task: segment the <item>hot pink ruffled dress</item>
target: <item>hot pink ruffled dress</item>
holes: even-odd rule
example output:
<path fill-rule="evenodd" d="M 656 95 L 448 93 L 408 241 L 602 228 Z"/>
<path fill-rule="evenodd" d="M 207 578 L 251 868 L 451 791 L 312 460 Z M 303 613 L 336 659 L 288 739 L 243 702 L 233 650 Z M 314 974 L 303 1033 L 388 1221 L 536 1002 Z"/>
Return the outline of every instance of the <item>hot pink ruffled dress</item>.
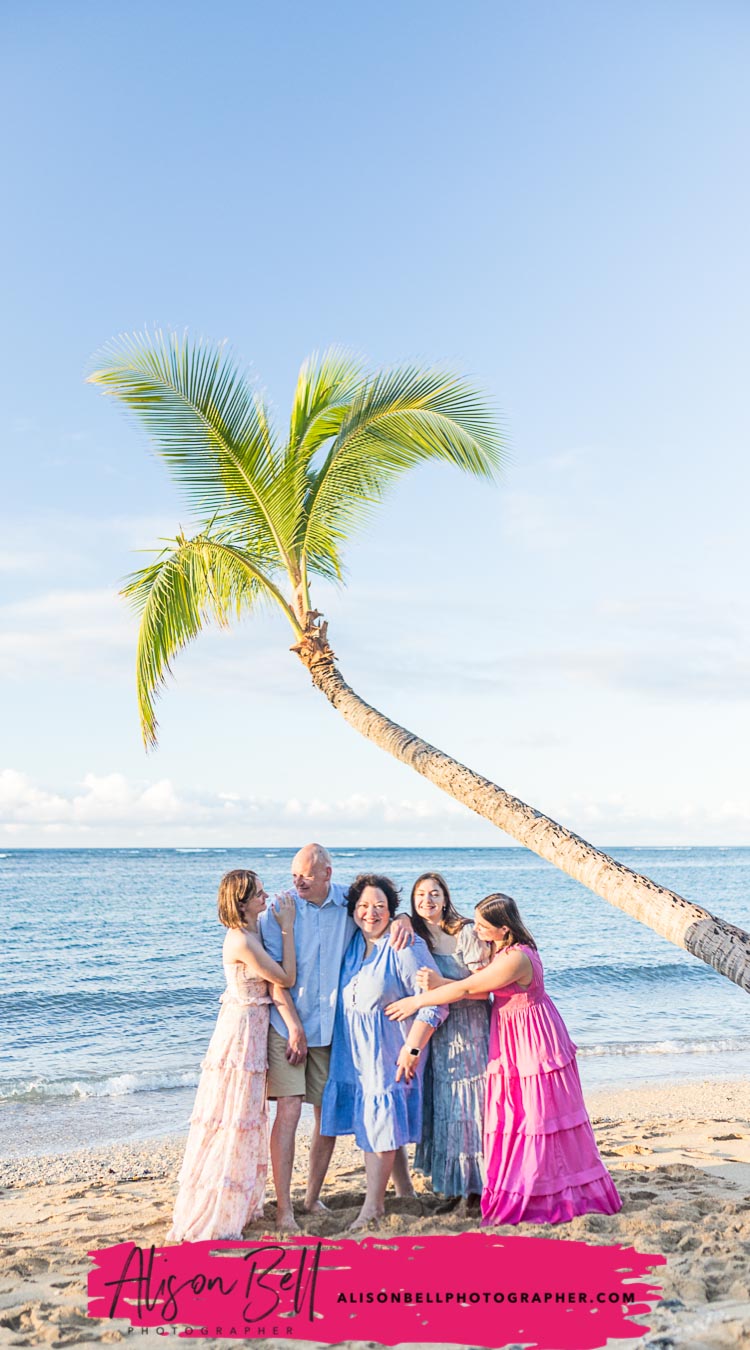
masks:
<path fill-rule="evenodd" d="M 214 1239 L 241 1239 L 243 1227 L 262 1215 L 267 1172 L 268 1136 L 265 1092 L 270 998 L 266 981 L 251 977 L 244 963 L 224 965 L 227 982 L 216 1026 L 204 1060 L 179 1181 L 179 1187 L 168 1241 L 195 1241 Z"/>
<path fill-rule="evenodd" d="M 485 1158 L 488 1177 L 481 1201 L 482 1223 L 564 1222 L 588 1212 L 616 1213 L 623 1203 L 599 1155 L 583 1097 L 573 1044 L 560 1015 L 545 990 L 541 959 L 536 951 L 525 946 L 507 950 L 523 950 L 532 963 L 533 978 L 526 991 L 513 983 L 493 992 L 485 1121 Z"/>

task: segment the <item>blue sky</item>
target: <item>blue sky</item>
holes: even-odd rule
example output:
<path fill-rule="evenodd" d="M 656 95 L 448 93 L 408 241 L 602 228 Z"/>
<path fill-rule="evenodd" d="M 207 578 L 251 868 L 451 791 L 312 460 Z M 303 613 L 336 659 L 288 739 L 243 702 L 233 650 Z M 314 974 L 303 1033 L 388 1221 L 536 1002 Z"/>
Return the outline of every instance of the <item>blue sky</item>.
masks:
<path fill-rule="evenodd" d="M 161 749 L 147 758 L 140 747 L 133 689 L 133 625 L 116 592 L 142 550 L 186 520 L 185 509 L 141 433 L 82 380 L 91 354 L 112 335 L 157 322 L 232 341 L 284 420 L 297 368 L 308 351 L 339 342 L 378 364 L 401 359 L 446 363 L 471 376 L 502 409 L 513 455 L 502 485 L 490 489 L 435 468 L 403 481 L 375 526 L 350 549 L 348 590 L 319 593 L 345 675 L 370 702 L 599 844 L 747 842 L 750 806 L 745 767 L 750 661 L 747 588 L 748 8 L 736 3 L 386 3 L 376 6 L 232 3 L 105 6 L 68 2 L 5 6 L 0 23 L 6 198 L 0 229 L 4 261 L 0 660 L 4 691 L 0 747 L 0 840 L 15 845 L 296 842 L 314 834 L 341 843 L 503 843 L 507 840 L 353 734 L 309 685 L 278 619 L 207 637 L 182 658 L 161 710 Z"/>

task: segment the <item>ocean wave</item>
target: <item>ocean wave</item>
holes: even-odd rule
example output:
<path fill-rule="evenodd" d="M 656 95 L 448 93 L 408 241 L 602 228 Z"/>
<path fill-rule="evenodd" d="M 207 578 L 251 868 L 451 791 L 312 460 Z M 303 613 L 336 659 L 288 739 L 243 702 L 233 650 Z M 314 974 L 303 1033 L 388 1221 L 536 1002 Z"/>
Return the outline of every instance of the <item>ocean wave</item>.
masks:
<path fill-rule="evenodd" d="M 701 1041 L 669 1040 L 650 1042 L 610 1042 L 587 1046 L 579 1046 L 578 1053 L 582 1058 L 610 1056 L 708 1054 L 750 1051 L 750 1037 L 728 1037 Z"/>
<path fill-rule="evenodd" d="M 159 1071 L 121 1074 L 102 1079 L 48 1080 L 41 1077 L 9 1085 L 0 1092 L 0 1101 L 19 1103 L 26 1102 L 39 1102 L 53 1098 L 60 1099 L 81 1100 L 100 1097 L 122 1097 L 144 1092 L 162 1091 L 186 1087 L 195 1087 L 198 1082 L 198 1072 L 190 1070 L 169 1073 Z"/>
<path fill-rule="evenodd" d="M 606 963 L 575 966 L 556 971 L 546 971 L 546 983 L 552 988 L 594 982 L 602 984 L 613 983 L 625 984 L 642 983 L 660 983 L 666 980 L 682 979 L 711 978 L 711 970 L 705 963 L 694 960 L 690 962 L 667 962 L 659 964 L 634 964 Z"/>
<path fill-rule="evenodd" d="M 174 852 L 180 854 L 192 854 L 215 853 L 225 854 L 230 851 L 228 849 L 219 847 L 175 847 Z"/>
<path fill-rule="evenodd" d="M 46 1019 L 55 1014 L 74 1014 L 77 1019 L 84 1013 L 94 1013 L 97 1017 L 120 1016 L 129 1013 L 149 1016 L 163 1009 L 187 1008 L 191 1012 L 200 1012 L 218 1004 L 221 989 L 214 985 L 203 987 L 175 983 L 174 987 L 143 989 L 117 990 L 106 984 L 97 989 L 85 989 L 74 987 L 64 991 L 39 992 L 23 988 L 8 994 L 2 999 L 2 1016 L 10 1021 L 42 1011 Z"/>

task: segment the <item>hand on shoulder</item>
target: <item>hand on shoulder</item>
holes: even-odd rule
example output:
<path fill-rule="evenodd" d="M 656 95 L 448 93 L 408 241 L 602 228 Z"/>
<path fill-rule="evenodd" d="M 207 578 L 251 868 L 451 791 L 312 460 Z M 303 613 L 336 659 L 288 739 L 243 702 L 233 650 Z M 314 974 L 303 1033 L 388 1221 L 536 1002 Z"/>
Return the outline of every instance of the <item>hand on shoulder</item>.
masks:
<path fill-rule="evenodd" d="M 395 916 L 390 925 L 390 944 L 398 953 L 413 945 L 417 941 L 410 918 L 407 914 L 400 914 Z"/>
<path fill-rule="evenodd" d="M 471 970 L 475 971 L 488 965 L 493 958 L 492 945 L 488 942 L 483 941 L 477 934 L 473 923 L 469 922 L 463 926 L 458 936 L 457 953 Z"/>
<path fill-rule="evenodd" d="M 283 933 L 293 924 L 296 916 L 296 901 L 294 895 L 290 890 L 277 895 L 271 906 L 271 912 L 273 916 Z"/>

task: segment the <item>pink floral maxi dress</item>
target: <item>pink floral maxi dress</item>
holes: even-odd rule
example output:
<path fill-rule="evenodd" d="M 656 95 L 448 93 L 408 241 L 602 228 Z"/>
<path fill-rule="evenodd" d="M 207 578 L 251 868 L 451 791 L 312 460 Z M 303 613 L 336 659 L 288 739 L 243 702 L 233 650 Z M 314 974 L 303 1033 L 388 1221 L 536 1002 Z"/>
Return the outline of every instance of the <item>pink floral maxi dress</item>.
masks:
<path fill-rule="evenodd" d="M 482 1196 L 482 1223 L 489 1224 L 528 1222 L 561 1223 L 588 1212 L 617 1213 L 622 1201 L 599 1155 L 584 1101 L 575 1056 L 576 1050 L 559 1013 L 544 989 L 542 961 L 535 950 L 522 946 L 534 969 L 531 983 L 525 991 L 513 983 L 494 992 L 490 1034 L 487 1091 L 485 1111 L 485 1158 L 488 1178 Z"/>
<path fill-rule="evenodd" d="M 179 1187 L 168 1241 L 195 1241 L 214 1239 L 241 1239 L 243 1227 L 262 1215 L 267 1172 L 268 1138 L 265 1092 L 270 998 L 266 981 L 251 977 L 244 963 L 224 965 L 227 982 L 216 1026 L 204 1060 L 179 1181 Z"/>

